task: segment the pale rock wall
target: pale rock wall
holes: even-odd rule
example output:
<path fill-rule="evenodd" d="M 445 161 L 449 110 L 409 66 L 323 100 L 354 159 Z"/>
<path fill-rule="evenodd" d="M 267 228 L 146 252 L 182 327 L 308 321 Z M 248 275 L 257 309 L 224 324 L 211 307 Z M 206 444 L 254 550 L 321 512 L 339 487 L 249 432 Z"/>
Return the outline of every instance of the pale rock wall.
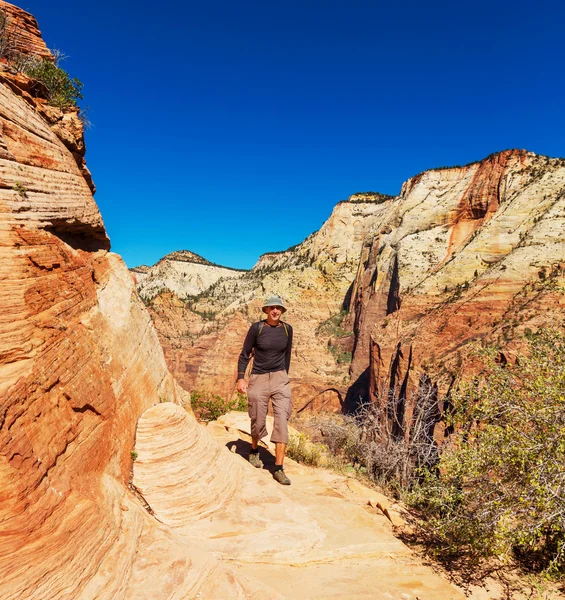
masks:
<path fill-rule="evenodd" d="M 144 300 L 150 300 L 164 290 L 175 293 L 180 298 L 197 295 L 206 290 L 221 278 L 240 278 L 245 272 L 213 265 L 165 257 L 148 269 L 145 273 L 135 272 L 135 277 L 138 284 L 137 288 L 140 295 Z"/>

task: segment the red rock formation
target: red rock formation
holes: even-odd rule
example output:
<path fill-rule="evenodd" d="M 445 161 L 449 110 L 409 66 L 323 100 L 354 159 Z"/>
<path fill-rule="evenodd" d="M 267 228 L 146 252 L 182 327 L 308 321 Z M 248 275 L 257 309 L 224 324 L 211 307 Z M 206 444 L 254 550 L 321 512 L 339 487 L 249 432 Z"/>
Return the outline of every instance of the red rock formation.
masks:
<path fill-rule="evenodd" d="M 228 398 L 236 391 L 237 359 L 250 324 L 264 317 L 259 307 L 268 293 L 279 293 L 288 304 L 288 320 L 295 332 L 291 371 L 294 410 L 299 412 L 303 409 L 341 411 L 348 384 L 347 371 L 351 337 L 328 319 L 339 317 L 356 272 L 359 253 L 365 236 L 376 219 L 388 210 L 390 199 L 376 195 L 353 197 L 351 201 L 339 203 L 323 227 L 298 245 L 283 252 L 263 254 L 252 270 L 235 279 L 223 279 L 200 295 L 191 305 L 196 314 L 166 292 L 153 301 L 150 310 L 171 371 L 186 390 L 207 390 Z M 209 322 L 197 316 L 206 314 L 213 318 Z"/>
<path fill-rule="evenodd" d="M 25 54 L 30 54 L 50 59 L 54 59 L 51 53 L 47 47 L 41 35 L 36 19 L 29 13 L 13 5 L 0 0 L 0 9 L 4 14 L 6 18 L 6 22 L 4 28 L 4 43 L 8 45 L 9 49 Z"/>
<path fill-rule="evenodd" d="M 146 409 L 164 399 L 181 403 L 186 396 L 168 372 L 154 329 L 122 259 L 108 252 L 109 242 L 90 189 L 67 143 L 67 136 L 82 143 L 82 130 L 74 130 L 74 121 L 59 110 L 56 126 L 43 118 L 52 107 L 41 108 L 22 94 L 27 83 L 23 78 L 19 95 L 15 83 L 0 82 L 0 367 L 0 597 L 7 600 L 36 599 L 122 599 L 190 597 L 243 598 L 253 594 L 209 554 L 180 539 L 148 513 L 129 485 L 137 419 Z M 35 22 L 19 11 L 24 23 Z"/>
<path fill-rule="evenodd" d="M 559 321 L 565 300 L 560 287 L 564 273 L 560 267 L 565 261 L 565 221 L 562 216 L 565 205 L 565 161 L 541 157 L 520 151 L 506 151 L 467 167 L 425 173 L 407 182 L 377 235 L 367 241 L 363 260 L 355 284 L 354 298 L 349 321 L 357 336 L 352 371 L 353 384 L 348 397 L 352 407 L 361 398 L 379 402 L 382 387 L 405 388 L 407 395 L 417 389 L 420 376 L 427 373 L 446 392 L 456 373 L 472 372 L 475 363 L 468 357 L 471 341 L 486 340 L 513 348 L 512 341 L 523 331 Z"/>

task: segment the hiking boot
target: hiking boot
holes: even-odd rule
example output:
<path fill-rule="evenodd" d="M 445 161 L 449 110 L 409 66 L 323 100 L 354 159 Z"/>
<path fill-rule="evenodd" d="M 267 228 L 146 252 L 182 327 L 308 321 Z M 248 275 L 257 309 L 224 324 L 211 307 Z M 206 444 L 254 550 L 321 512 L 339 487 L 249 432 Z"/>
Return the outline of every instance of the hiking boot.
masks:
<path fill-rule="evenodd" d="M 251 465 L 252 465 L 257 468 L 261 468 L 263 467 L 263 463 L 260 458 L 258 453 L 249 453 L 249 455 L 248 459 Z"/>
<path fill-rule="evenodd" d="M 280 469 L 276 471 L 275 471 L 273 475 L 274 479 L 282 485 L 290 485 L 291 483 L 290 479 L 285 474 L 284 470 Z"/>

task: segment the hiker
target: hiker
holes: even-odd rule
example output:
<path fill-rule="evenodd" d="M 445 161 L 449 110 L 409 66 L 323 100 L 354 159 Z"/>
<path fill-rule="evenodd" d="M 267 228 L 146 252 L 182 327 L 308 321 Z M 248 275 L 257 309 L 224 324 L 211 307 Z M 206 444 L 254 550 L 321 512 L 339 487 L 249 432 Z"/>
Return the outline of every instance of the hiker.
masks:
<path fill-rule="evenodd" d="M 258 469 L 264 466 L 260 458 L 258 444 L 260 439 L 267 435 L 266 422 L 269 399 L 271 399 L 274 413 L 274 425 L 271 442 L 275 443 L 275 469 L 272 477 L 282 485 L 290 485 L 290 481 L 284 472 L 283 466 L 288 438 L 288 421 L 292 411 L 289 371 L 293 333 L 292 326 L 279 320 L 286 309 L 281 298 L 277 296 L 270 296 L 261 309 L 266 313 L 267 319 L 252 324 L 247 334 L 238 361 L 238 374 L 237 391 L 248 395 L 249 414 L 251 421 L 252 448 L 249 455 L 249 462 Z M 252 356 L 255 357 L 248 384 L 244 379 L 247 366 Z"/>

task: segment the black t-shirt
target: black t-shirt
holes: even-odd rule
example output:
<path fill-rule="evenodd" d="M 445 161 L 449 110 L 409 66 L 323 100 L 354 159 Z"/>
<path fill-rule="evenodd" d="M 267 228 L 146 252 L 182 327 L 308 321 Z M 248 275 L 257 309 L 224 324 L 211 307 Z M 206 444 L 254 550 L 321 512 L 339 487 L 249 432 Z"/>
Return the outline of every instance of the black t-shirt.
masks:
<path fill-rule="evenodd" d="M 238 362 L 238 379 L 242 379 L 252 355 L 254 359 L 252 374 L 262 374 L 284 370 L 289 371 L 293 332 L 292 328 L 289 324 L 280 322 L 278 326 L 269 326 L 265 320 L 253 324 L 247 333 Z"/>

